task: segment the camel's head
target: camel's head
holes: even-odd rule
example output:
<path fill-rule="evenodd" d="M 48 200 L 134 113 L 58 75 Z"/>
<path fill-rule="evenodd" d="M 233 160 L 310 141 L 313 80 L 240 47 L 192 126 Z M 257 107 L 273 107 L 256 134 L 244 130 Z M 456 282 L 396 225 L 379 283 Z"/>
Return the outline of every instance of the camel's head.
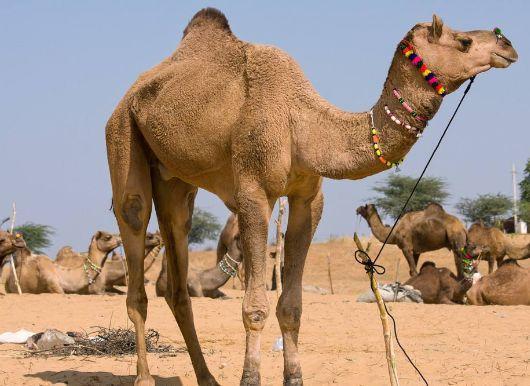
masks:
<path fill-rule="evenodd" d="M 161 235 L 159 231 L 155 232 L 156 233 L 147 232 L 145 242 L 145 248 L 150 249 L 151 249 L 162 244 L 162 239 Z"/>
<path fill-rule="evenodd" d="M 480 245 L 472 243 L 468 243 L 466 247 L 466 252 L 474 259 L 479 259 L 483 258 L 489 254 L 490 250 L 489 246 L 484 245 Z"/>
<path fill-rule="evenodd" d="M 464 32 L 453 30 L 445 24 L 437 15 L 433 15 L 432 23 L 419 23 L 407 34 L 406 38 L 413 46 L 416 52 L 422 59 L 427 68 L 434 72 L 446 89 L 448 93 L 456 90 L 463 82 L 472 77 L 491 68 L 506 68 L 518 59 L 518 55 L 511 43 L 502 33 L 500 29 L 496 28 L 491 30 L 480 30 Z"/>
<path fill-rule="evenodd" d="M 103 231 L 97 231 L 93 237 L 93 242 L 95 242 L 97 247 L 99 251 L 106 253 L 110 252 L 121 245 L 121 239 L 119 236 Z"/>
<path fill-rule="evenodd" d="M 365 204 L 367 205 L 360 206 L 357 208 L 356 213 L 366 219 L 367 219 L 373 214 L 377 214 L 377 209 L 376 211 L 375 205 L 371 204 Z"/>
<path fill-rule="evenodd" d="M 0 230 L 0 265 L 2 264 L 5 257 L 15 252 L 19 248 L 25 248 L 26 246 L 24 239 L 20 233 L 12 234 L 8 232 Z"/>

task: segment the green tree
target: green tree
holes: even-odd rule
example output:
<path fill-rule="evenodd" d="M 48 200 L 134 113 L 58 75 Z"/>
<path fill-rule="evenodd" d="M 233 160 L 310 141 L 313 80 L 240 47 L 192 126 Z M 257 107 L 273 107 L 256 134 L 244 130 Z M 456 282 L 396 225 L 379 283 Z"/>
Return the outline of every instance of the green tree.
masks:
<path fill-rule="evenodd" d="M 530 201 L 521 201 L 519 205 L 519 213 L 520 219 L 526 222 L 526 223 L 530 223 Z"/>
<path fill-rule="evenodd" d="M 381 210 L 383 214 L 394 219 L 398 216 L 401 210 L 416 182 L 416 178 L 408 176 L 396 174 L 390 174 L 384 182 L 372 188 L 373 190 L 381 195 L 373 198 L 375 205 Z M 446 183 L 442 178 L 436 177 L 424 177 L 418 186 L 405 211 L 411 211 L 424 209 L 430 203 L 436 203 L 443 204 L 449 195 L 446 188 Z"/>
<path fill-rule="evenodd" d="M 529 159 L 526 164 L 523 175 L 523 180 L 519 183 L 521 193 L 520 200 L 522 202 L 526 202 L 530 203 L 530 159 Z"/>
<path fill-rule="evenodd" d="M 27 222 L 23 224 L 14 228 L 14 232 L 22 234 L 28 248 L 33 252 L 37 254 L 41 254 L 44 253 L 44 249 L 49 247 L 52 243 L 51 238 L 55 233 L 54 229 L 48 225 L 38 224 L 31 222 Z"/>
<path fill-rule="evenodd" d="M 456 208 L 460 214 L 464 217 L 467 222 L 472 222 L 481 221 L 485 224 L 491 226 L 495 225 L 512 207 L 512 203 L 509 197 L 500 193 L 495 194 L 480 194 L 476 199 L 463 198 L 456 204 Z"/>
<path fill-rule="evenodd" d="M 212 240 L 217 238 L 221 229 L 221 225 L 218 220 L 214 215 L 207 211 L 203 210 L 197 207 L 194 211 L 192 219 L 192 226 L 190 231 L 188 240 L 190 244 L 199 244 L 207 240 Z"/>
<path fill-rule="evenodd" d="M 530 224 L 530 158 L 526 164 L 523 175 L 523 178 L 519 185 L 520 187 L 520 191 L 519 214 L 521 219 L 526 222 Z"/>

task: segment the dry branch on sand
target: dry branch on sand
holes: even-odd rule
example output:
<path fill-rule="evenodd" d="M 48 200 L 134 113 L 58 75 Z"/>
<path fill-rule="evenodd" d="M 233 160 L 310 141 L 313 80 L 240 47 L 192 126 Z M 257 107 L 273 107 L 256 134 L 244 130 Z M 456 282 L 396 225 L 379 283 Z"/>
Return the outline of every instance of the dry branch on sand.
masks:
<path fill-rule="evenodd" d="M 29 350 L 24 352 L 25 356 L 72 356 L 118 356 L 136 354 L 135 332 L 131 329 L 113 328 L 108 328 L 97 326 L 93 332 L 82 334 L 71 334 L 75 341 L 73 344 L 60 347 L 42 350 Z M 170 345 L 165 345 L 159 344 L 160 334 L 155 330 L 149 329 L 145 336 L 147 352 L 154 353 L 174 354 L 187 352 L 185 347 L 176 348 Z"/>

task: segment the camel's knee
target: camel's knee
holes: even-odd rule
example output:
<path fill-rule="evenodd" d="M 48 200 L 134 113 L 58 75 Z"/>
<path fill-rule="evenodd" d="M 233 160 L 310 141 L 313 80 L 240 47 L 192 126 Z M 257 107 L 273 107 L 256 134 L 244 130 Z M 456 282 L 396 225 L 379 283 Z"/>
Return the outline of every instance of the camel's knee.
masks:
<path fill-rule="evenodd" d="M 276 315 L 279 323 L 282 330 L 291 331 L 297 331 L 299 330 L 302 312 L 301 306 L 297 305 L 288 304 L 284 304 L 280 301 L 277 306 L 276 311 Z"/>
<path fill-rule="evenodd" d="M 141 196 L 137 194 L 127 194 L 124 199 L 121 205 L 120 210 L 121 216 L 126 224 L 135 232 L 139 232 L 143 229 L 144 225 L 145 212 L 146 206 Z"/>
<path fill-rule="evenodd" d="M 190 298 L 186 290 L 179 289 L 175 292 L 169 291 L 169 287 L 165 297 L 166 302 L 173 312 L 176 318 L 183 318 L 187 313 L 188 308 L 191 306 Z"/>
<path fill-rule="evenodd" d="M 145 320 L 147 316 L 147 312 L 148 300 L 145 292 L 136 294 L 132 294 L 128 291 L 126 302 L 127 310 L 129 318 L 134 321 L 138 313 Z"/>
<path fill-rule="evenodd" d="M 243 321 L 246 329 L 253 331 L 262 331 L 265 325 L 265 323 L 268 317 L 269 311 L 268 304 L 263 306 L 259 309 L 254 308 L 252 309 L 243 310 Z"/>

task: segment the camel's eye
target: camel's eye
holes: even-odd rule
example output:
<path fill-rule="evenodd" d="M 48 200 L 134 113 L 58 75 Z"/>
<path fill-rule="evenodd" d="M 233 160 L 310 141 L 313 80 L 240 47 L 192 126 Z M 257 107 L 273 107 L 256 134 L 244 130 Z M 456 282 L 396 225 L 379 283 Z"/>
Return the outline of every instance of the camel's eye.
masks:
<path fill-rule="evenodd" d="M 0 244 L 1 244 L 5 243 L 6 239 L 0 239 Z"/>
<path fill-rule="evenodd" d="M 457 39 L 460 44 L 460 48 L 459 49 L 463 52 L 468 52 L 473 42 L 474 41 L 470 38 L 466 37 L 462 37 Z"/>
<path fill-rule="evenodd" d="M 112 237 L 113 236 L 108 235 L 110 236 L 106 236 L 104 239 L 107 241 L 110 241 Z"/>

